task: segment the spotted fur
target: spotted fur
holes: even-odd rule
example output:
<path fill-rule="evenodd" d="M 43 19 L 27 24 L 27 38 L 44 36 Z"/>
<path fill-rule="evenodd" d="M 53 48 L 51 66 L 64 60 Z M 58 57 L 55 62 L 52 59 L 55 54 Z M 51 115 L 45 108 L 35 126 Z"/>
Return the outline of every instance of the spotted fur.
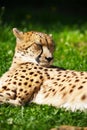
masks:
<path fill-rule="evenodd" d="M 87 127 L 79 127 L 73 126 L 63 125 L 65 126 L 60 126 L 57 128 L 53 128 L 50 130 L 87 130 Z"/>
<path fill-rule="evenodd" d="M 32 32 L 28 33 L 24 33 L 20 32 L 16 29 L 13 29 L 14 35 L 15 35 L 17 39 L 17 43 L 14 56 L 12 65 L 10 69 L 0 78 L 0 102 L 3 103 L 9 103 L 15 105 L 23 105 L 27 103 L 34 102 L 38 104 L 46 104 L 51 105 L 57 107 L 63 107 L 67 109 L 72 109 L 70 110 L 74 111 L 78 109 L 83 110 L 87 109 L 87 72 L 79 72 L 71 70 L 65 70 L 60 68 L 49 66 L 47 63 L 49 62 L 47 61 L 45 62 L 46 58 L 47 60 L 46 54 L 48 54 L 48 57 L 52 57 L 52 49 L 53 43 L 52 38 L 45 34 L 39 33 L 32 34 Z M 44 62 L 41 61 L 43 54 L 44 54 L 45 55 Z M 39 56 L 40 58 L 38 63 L 37 57 Z M 50 53 L 49 54 L 45 52 L 46 50 Z M 47 36 L 49 40 L 46 40 Z M 24 50 L 27 50 L 27 54 L 25 53 L 26 51 Z M 48 65 L 48 67 L 46 67 L 46 63 Z M 44 47 L 47 48 L 44 50 Z M 43 49 L 43 53 L 42 55 L 42 51 Z M 45 35 L 45 40 L 44 38 Z M 34 41 L 33 43 L 31 42 Z"/>

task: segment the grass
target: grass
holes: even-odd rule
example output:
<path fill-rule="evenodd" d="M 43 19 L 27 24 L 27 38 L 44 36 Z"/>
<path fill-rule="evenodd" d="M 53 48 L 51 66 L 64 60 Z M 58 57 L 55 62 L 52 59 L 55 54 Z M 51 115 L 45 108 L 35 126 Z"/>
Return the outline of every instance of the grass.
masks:
<path fill-rule="evenodd" d="M 31 9 L 27 10 L 26 8 L 25 13 L 23 9 L 19 11 L 16 9 L 18 11 L 15 11 L 11 12 L 10 10 L 6 10 L 4 16 L 0 18 L 1 22 L 0 31 L 0 76 L 5 72 L 7 71 L 11 64 L 14 53 L 15 43 L 15 39 L 12 33 L 12 29 L 13 27 L 17 27 L 22 30 L 25 31 L 34 30 L 53 34 L 53 38 L 55 42 L 54 62 L 54 66 L 55 65 L 68 69 L 72 69 L 80 71 L 87 71 L 87 23 L 83 20 L 76 16 L 68 16 L 64 17 L 64 14 L 57 14 L 55 9 L 53 11 L 51 7 L 50 10 L 45 11 L 42 9 L 40 13 L 37 9 L 35 12 Z M 30 104 L 23 107 L 16 107 L 9 105 L 3 104 L 5 105 L 0 105 L 0 130 L 10 130 L 8 129 L 15 130 L 50 130 L 50 128 L 55 127 L 62 125 L 87 126 L 87 111 L 83 112 L 79 111 L 74 112 L 68 111 L 63 110 L 65 109 L 58 109 L 54 107 L 45 105 L 42 105 Z"/>

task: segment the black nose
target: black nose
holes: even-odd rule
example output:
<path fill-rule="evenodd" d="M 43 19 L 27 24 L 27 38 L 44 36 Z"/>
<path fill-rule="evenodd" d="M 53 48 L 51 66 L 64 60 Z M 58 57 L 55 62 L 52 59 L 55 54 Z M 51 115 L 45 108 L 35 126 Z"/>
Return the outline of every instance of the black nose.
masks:
<path fill-rule="evenodd" d="M 45 57 L 45 59 L 49 62 L 54 58 L 52 57 Z"/>

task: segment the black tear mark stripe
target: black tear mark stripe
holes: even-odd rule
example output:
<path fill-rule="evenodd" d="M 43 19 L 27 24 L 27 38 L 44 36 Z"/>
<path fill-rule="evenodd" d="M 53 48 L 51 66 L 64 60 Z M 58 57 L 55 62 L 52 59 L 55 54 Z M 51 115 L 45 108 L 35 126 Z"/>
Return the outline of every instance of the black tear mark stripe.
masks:
<path fill-rule="evenodd" d="M 43 50 L 42 46 L 40 46 L 41 48 L 41 52 L 36 59 L 36 61 L 39 63 L 41 61 L 39 60 L 43 52 Z"/>

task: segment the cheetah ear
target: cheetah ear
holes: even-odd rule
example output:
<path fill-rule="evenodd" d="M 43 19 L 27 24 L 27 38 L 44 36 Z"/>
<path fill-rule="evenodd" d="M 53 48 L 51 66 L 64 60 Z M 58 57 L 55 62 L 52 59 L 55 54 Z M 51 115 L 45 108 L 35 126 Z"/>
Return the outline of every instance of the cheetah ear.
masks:
<path fill-rule="evenodd" d="M 13 33 L 18 40 L 22 40 L 23 38 L 23 32 L 19 31 L 17 28 L 13 28 Z"/>

